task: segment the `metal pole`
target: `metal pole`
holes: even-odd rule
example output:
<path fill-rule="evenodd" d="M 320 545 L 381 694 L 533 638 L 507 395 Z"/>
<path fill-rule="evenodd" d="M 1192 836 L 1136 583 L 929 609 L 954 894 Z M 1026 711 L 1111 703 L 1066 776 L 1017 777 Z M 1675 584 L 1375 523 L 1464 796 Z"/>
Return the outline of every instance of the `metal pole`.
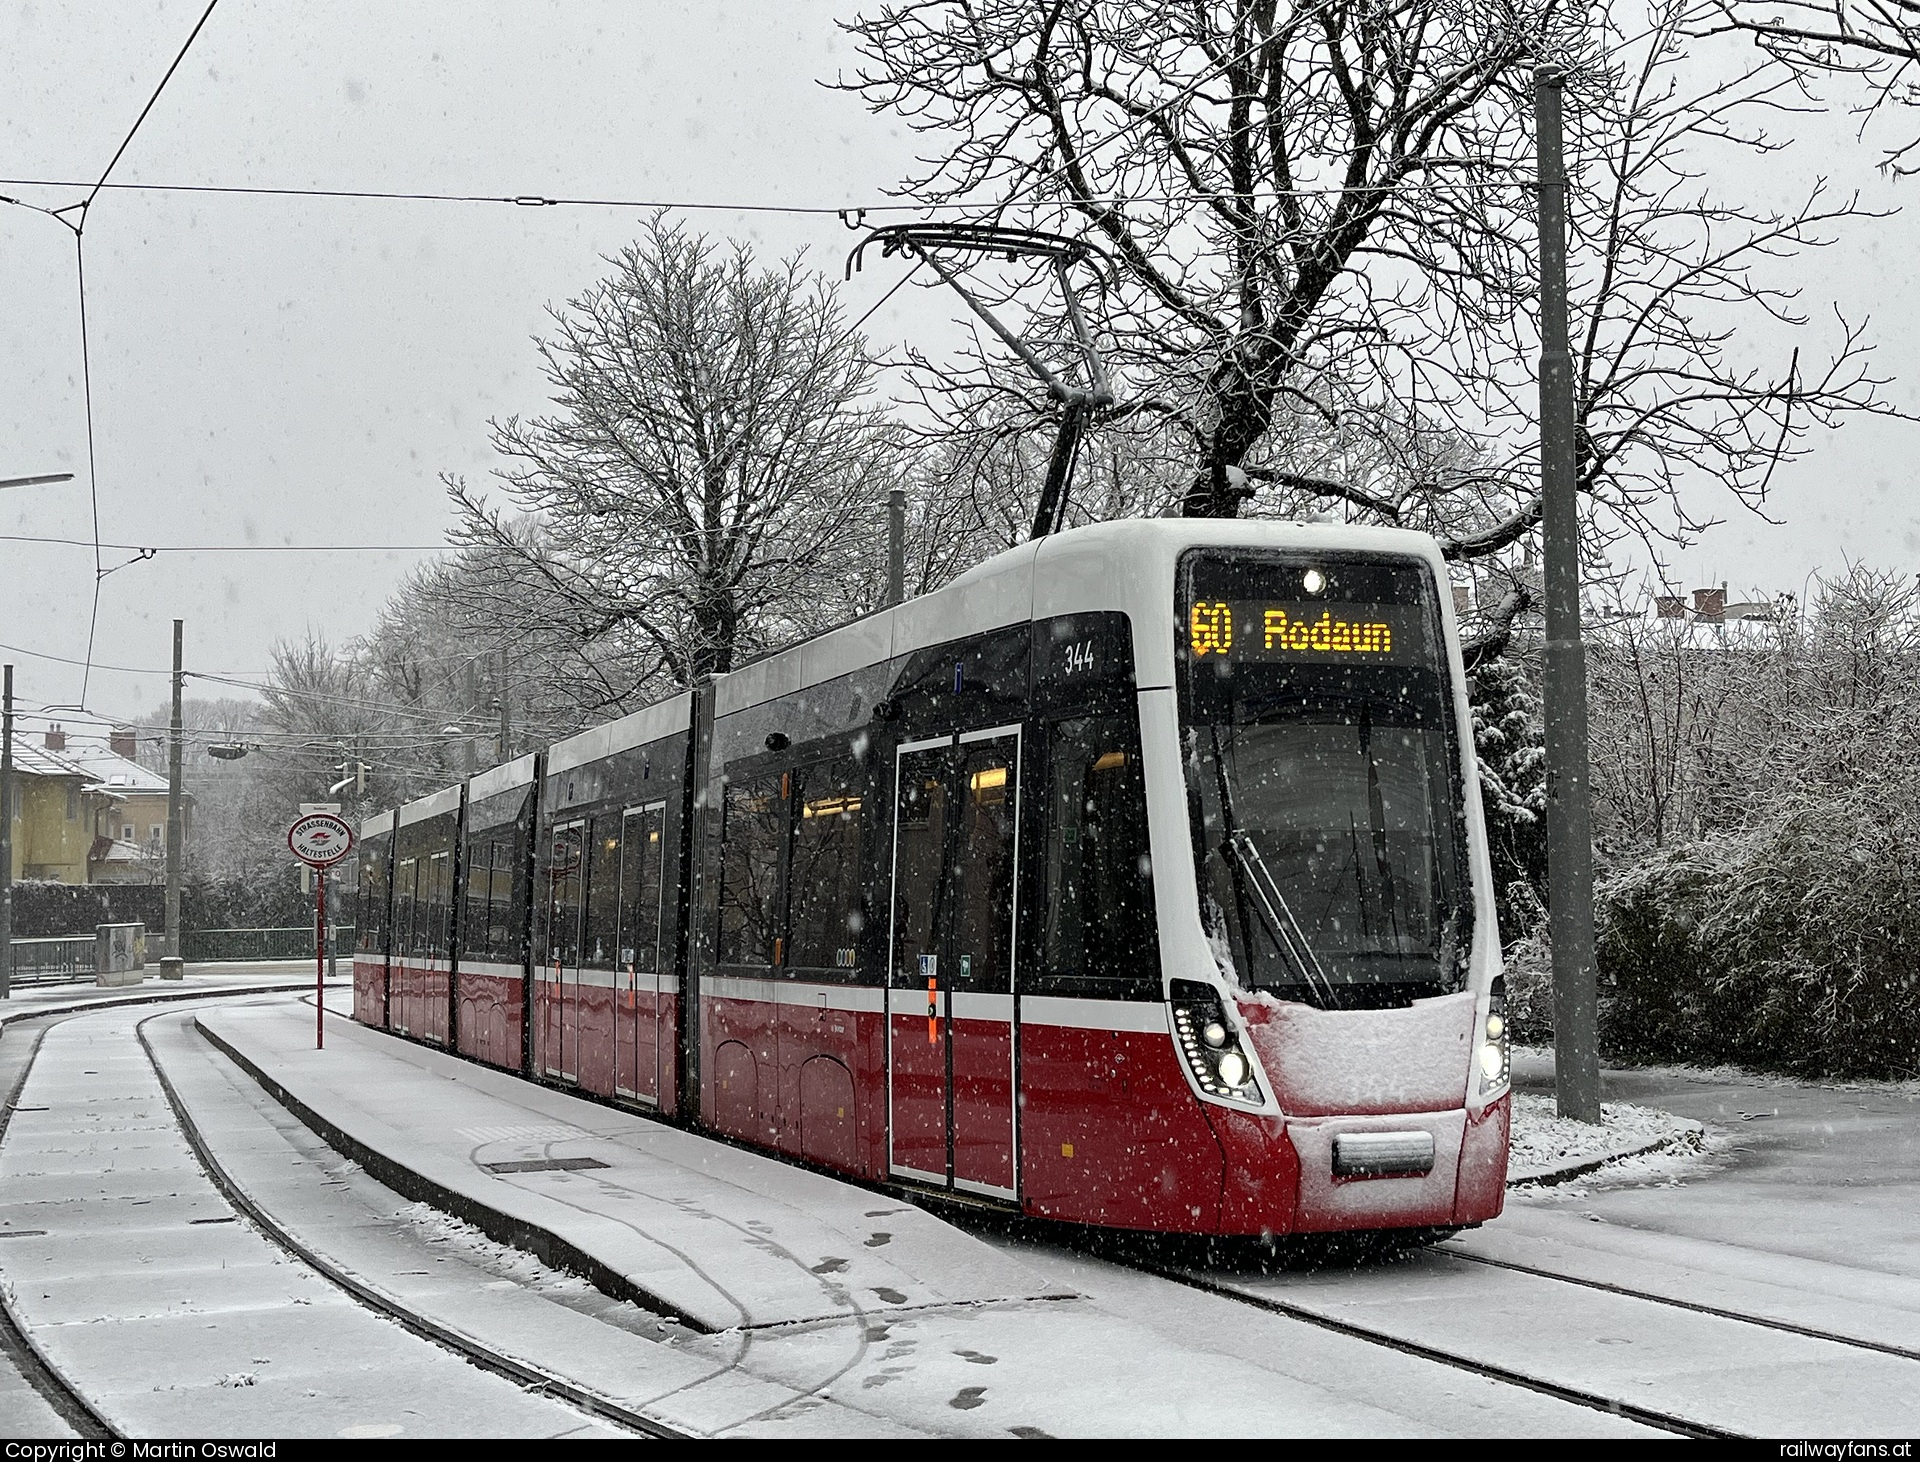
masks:
<path fill-rule="evenodd" d="M 173 661 L 169 756 L 169 775 L 165 911 L 166 924 L 165 953 L 161 962 L 162 979 L 177 980 L 183 977 L 181 925 L 181 878 L 183 843 L 182 747 L 183 621 L 176 618 L 173 622 Z"/>
<path fill-rule="evenodd" d="M 888 509 L 888 575 L 886 605 L 896 605 L 904 601 L 905 555 L 905 489 L 896 485 L 889 490 Z"/>
<path fill-rule="evenodd" d="M 316 1001 L 316 1049 L 324 1049 L 324 1004 L 326 961 L 326 867 L 314 869 L 316 890 Z"/>
<path fill-rule="evenodd" d="M 13 851 L 12 847 L 13 795 L 12 759 L 13 725 L 13 665 L 6 664 L 3 673 L 4 684 L 0 700 L 0 999 L 10 999 L 11 973 Z"/>
<path fill-rule="evenodd" d="M 499 744 L 497 762 L 504 763 L 511 759 L 510 744 L 511 728 L 507 678 L 507 663 L 506 650 L 502 648 L 496 652 L 496 666 L 499 728 Z"/>
<path fill-rule="evenodd" d="M 1544 671 L 1548 781 L 1547 831 L 1557 1107 L 1561 1116 L 1595 1124 L 1601 1120 L 1592 893 L 1593 884 L 1585 661 L 1582 635 L 1574 389 L 1569 349 L 1566 271 L 1566 196 L 1561 113 L 1564 71 L 1550 63 L 1535 69 L 1540 253 L 1541 351 L 1539 379 L 1546 636 Z"/>
<path fill-rule="evenodd" d="M 474 659 L 468 659 L 463 674 L 463 694 L 466 706 L 462 719 L 468 733 L 465 737 L 464 764 L 464 776 L 471 779 L 478 772 L 478 735 L 475 725 L 478 710 L 477 663 Z"/>

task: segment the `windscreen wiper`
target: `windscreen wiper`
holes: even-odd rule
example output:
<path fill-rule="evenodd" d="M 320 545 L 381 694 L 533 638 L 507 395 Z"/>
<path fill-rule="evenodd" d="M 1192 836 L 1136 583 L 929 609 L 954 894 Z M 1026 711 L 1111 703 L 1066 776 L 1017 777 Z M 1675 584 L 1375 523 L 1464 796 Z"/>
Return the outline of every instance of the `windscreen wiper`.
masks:
<path fill-rule="evenodd" d="M 1283 955 L 1302 977 L 1309 990 L 1325 1004 L 1332 1003 L 1332 984 L 1300 928 L 1276 880 L 1269 870 L 1250 833 L 1245 828 L 1236 828 L 1228 835 L 1225 845 L 1238 864 L 1264 926 Z"/>

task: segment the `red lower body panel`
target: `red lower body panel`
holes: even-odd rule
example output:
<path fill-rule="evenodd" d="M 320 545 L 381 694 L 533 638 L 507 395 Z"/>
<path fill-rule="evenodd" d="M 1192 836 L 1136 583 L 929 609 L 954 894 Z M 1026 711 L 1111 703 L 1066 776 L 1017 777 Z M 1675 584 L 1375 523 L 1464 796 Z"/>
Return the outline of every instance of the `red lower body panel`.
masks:
<path fill-rule="evenodd" d="M 463 968 L 458 972 L 458 1013 L 457 1050 L 468 1057 L 509 1070 L 520 1070 L 522 1063 L 522 1033 L 524 1024 L 523 977 L 483 967 L 479 969 Z"/>
<path fill-rule="evenodd" d="M 385 1026 L 386 969 L 384 957 L 355 956 L 352 966 L 354 985 L 354 1018 L 356 1022 L 378 1028 Z"/>
<path fill-rule="evenodd" d="M 1509 1153 L 1511 1092 L 1504 1094 L 1476 1116 L 1469 1113 L 1459 1164 L 1453 1221 L 1461 1224 L 1486 1222 L 1503 1212 Z"/>
<path fill-rule="evenodd" d="M 719 1132 L 857 1176 L 880 1179 L 886 1172 L 885 1040 L 877 988 L 809 985 L 798 982 L 728 978 L 712 982 L 722 993 L 702 996 L 702 1120 Z M 663 1008 L 660 1041 L 669 1051 L 677 1017 L 677 996 Z M 664 1107 L 677 1099 L 677 1089 L 665 1089 L 673 1067 L 669 1061 L 662 1068 Z"/>
<path fill-rule="evenodd" d="M 1021 1026 L 1021 1188 L 1025 1212 L 1069 1222 L 1147 1230 L 1216 1231 L 1219 1221 L 1224 1156 L 1177 1064 L 1166 1033 L 1027 1022 Z"/>

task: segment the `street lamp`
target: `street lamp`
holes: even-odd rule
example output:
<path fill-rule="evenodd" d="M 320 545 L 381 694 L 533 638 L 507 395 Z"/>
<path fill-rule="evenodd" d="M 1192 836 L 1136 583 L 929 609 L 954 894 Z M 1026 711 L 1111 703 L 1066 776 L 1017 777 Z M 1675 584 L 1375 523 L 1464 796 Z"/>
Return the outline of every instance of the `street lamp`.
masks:
<path fill-rule="evenodd" d="M 0 489 L 65 482 L 73 479 L 74 473 L 56 473 L 0 479 Z"/>

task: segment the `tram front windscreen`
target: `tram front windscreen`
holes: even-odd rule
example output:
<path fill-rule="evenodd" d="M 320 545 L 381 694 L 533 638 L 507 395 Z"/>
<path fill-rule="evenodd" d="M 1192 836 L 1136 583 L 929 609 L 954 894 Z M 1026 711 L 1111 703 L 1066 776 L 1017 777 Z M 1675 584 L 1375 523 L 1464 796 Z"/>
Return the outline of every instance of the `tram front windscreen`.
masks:
<path fill-rule="evenodd" d="M 1388 1006 L 1460 988 L 1471 934 L 1457 731 L 1433 575 L 1420 560 L 1354 556 L 1196 551 L 1182 561 L 1177 609 L 1183 744 L 1199 861 L 1203 922 L 1242 985 L 1333 1009 Z"/>

